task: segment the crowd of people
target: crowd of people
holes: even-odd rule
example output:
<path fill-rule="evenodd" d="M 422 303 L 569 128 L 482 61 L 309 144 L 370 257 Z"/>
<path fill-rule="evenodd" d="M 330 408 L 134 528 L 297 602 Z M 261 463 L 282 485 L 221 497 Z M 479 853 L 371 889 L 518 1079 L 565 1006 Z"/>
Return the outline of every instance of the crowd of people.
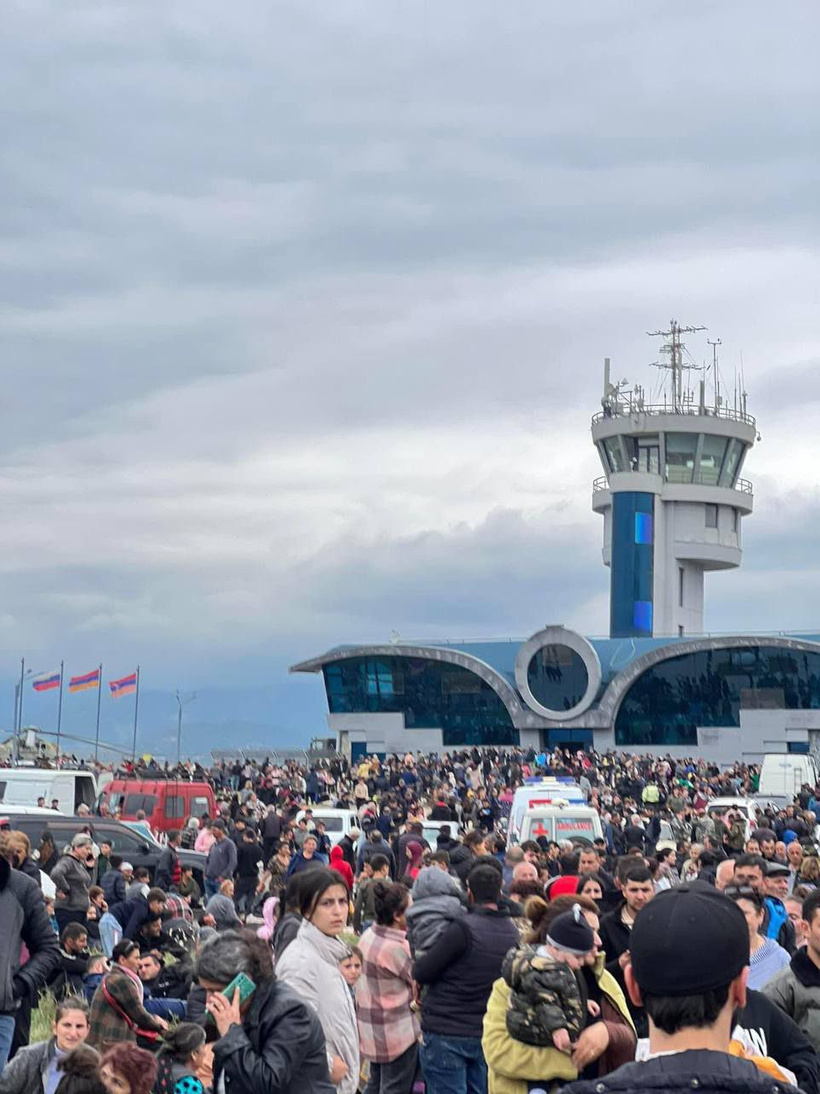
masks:
<path fill-rule="evenodd" d="M 0 840 L 0 1094 L 206 1094 L 415 1094 L 534 1094 L 561 1089 L 580 1094 L 638 1089 L 820 1092 L 820 862 L 817 841 L 820 787 L 804 786 L 784 808 L 761 807 L 753 826 L 739 808 L 709 808 L 716 798 L 748 799 L 757 791 L 757 769 L 742 765 L 724 771 L 703 761 L 587 752 L 475 749 L 458 753 L 326 760 L 310 765 L 244 762 L 183 766 L 174 776 L 210 779 L 218 805 L 215 817 L 186 818 L 181 830 L 169 833 L 153 878 L 94 840 L 93 818 L 82 816 L 70 845 L 56 849 L 46 830 L 35 853 L 24 834 L 7 828 Z M 507 841 L 507 821 L 516 787 L 545 774 L 572 778 L 600 816 L 602 836 L 590 842 Z M 330 839 L 320 808 L 355 811 L 356 823 L 340 840 Z M 53 1008 L 50 1038 L 31 1043 L 31 1010 Z M 180 860 L 181 846 L 205 853 L 202 886 Z M 57 890 L 53 901 L 42 894 L 44 874 Z M 428 821 L 438 821 L 435 843 L 424 837 Z"/>

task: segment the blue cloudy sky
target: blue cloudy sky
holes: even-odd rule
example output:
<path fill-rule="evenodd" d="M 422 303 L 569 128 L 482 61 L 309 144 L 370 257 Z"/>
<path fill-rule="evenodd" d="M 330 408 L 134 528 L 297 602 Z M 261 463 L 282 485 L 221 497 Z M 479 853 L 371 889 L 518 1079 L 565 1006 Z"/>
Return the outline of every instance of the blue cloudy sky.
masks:
<path fill-rule="evenodd" d="M 755 482 L 757 512 L 746 524 L 744 569 L 707 580 L 708 628 L 820 628 L 817 434 L 820 404 L 818 189 L 819 8 L 810 2 L 589 0 L 559 6 L 538 0 L 377 3 L 360 0 L 251 0 L 230 7 L 212 0 L 11 0 L 3 14 L 4 63 L 0 69 L 0 347 L 4 380 L 0 437 L 0 726 L 11 722 L 14 671 L 24 653 L 33 667 L 86 671 L 102 659 L 107 677 L 143 665 L 146 736 L 157 749 L 174 723 L 173 688 L 198 691 L 186 717 L 192 742 L 303 740 L 324 729 L 324 698 L 317 678 L 287 676 L 287 666 L 342 640 L 528 634 L 549 620 L 601 634 L 607 626 L 607 573 L 600 564 L 600 520 L 590 511 L 590 482 L 600 471 L 587 428 L 599 400 L 601 357 L 611 355 L 616 373 L 646 380 L 657 349 L 644 334 L 676 316 L 722 338 L 724 374 L 742 365 L 763 438 L 744 471 Z M 126 735 L 130 708 L 104 701 L 104 731 Z M 94 697 L 67 699 L 67 724 L 87 730 Z M 54 723 L 54 702 L 27 694 L 25 721 Z"/>

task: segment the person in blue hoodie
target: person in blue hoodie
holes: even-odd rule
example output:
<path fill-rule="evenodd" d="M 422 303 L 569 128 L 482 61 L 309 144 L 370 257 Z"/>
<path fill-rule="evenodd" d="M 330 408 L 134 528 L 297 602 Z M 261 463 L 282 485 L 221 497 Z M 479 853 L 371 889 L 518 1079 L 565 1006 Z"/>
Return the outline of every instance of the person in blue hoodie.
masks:
<path fill-rule="evenodd" d="M 763 881 L 764 891 L 764 904 L 766 912 L 763 925 L 763 930 L 766 936 L 775 940 L 791 955 L 795 954 L 796 944 L 794 927 L 790 920 L 784 902 L 789 893 L 790 871 L 787 865 L 774 861 L 768 863 Z"/>

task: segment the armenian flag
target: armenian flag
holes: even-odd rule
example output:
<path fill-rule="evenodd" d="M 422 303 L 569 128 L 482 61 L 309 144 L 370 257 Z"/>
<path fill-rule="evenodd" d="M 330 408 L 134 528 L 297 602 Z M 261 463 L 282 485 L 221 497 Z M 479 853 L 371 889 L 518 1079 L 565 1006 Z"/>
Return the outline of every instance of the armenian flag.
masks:
<path fill-rule="evenodd" d="M 135 692 L 137 687 L 137 673 L 135 672 L 127 676 L 118 680 L 113 680 L 109 681 L 110 694 L 112 698 L 117 698 Z"/>
<path fill-rule="evenodd" d="M 56 672 L 43 674 L 36 677 L 32 682 L 33 689 L 38 692 L 42 692 L 61 688 L 61 673 L 58 669 Z"/>
<path fill-rule="evenodd" d="M 74 693 L 90 689 L 98 689 L 100 686 L 100 667 L 91 672 L 83 675 L 71 677 L 69 681 L 69 692 Z"/>

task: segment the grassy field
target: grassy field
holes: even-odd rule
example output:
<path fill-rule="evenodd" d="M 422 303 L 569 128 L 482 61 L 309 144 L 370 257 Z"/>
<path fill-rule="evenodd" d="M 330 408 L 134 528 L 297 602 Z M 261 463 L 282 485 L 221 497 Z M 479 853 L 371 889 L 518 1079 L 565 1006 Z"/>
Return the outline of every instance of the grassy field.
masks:
<path fill-rule="evenodd" d="M 38 1007 L 32 1011 L 30 1043 L 34 1043 L 45 1040 L 51 1036 L 56 1008 L 56 1001 L 49 991 L 40 994 Z"/>

